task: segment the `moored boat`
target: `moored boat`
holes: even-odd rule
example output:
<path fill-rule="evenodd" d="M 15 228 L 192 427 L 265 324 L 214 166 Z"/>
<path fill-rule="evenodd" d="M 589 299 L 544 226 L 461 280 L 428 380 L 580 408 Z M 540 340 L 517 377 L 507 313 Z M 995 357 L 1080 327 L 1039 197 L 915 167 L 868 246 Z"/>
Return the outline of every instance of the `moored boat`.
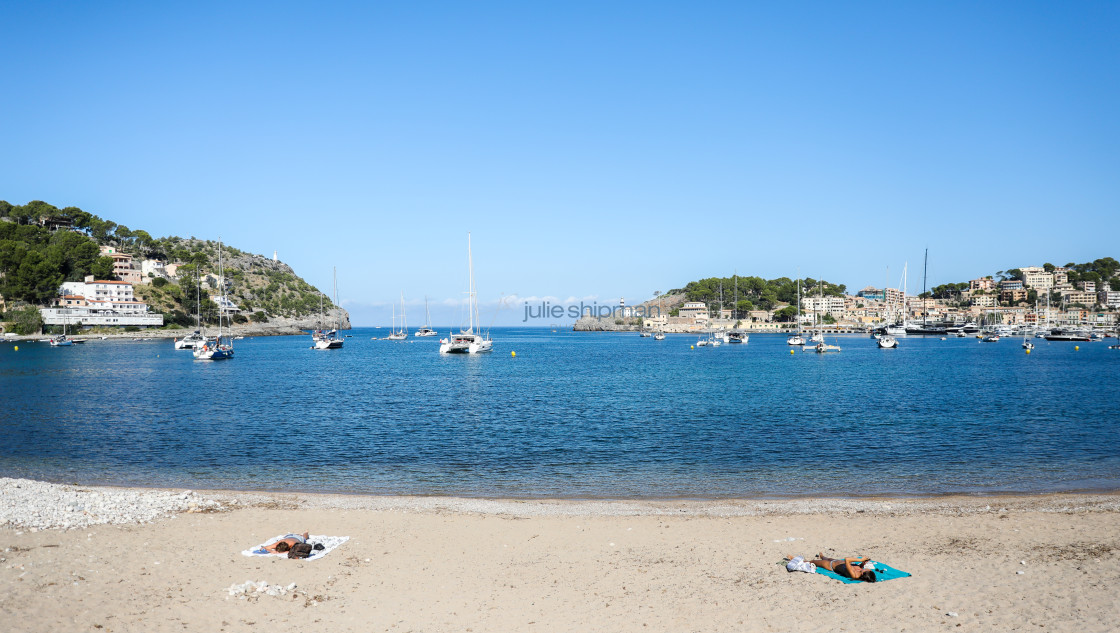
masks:
<path fill-rule="evenodd" d="M 469 280 L 468 303 L 469 323 L 468 328 L 441 340 L 439 350 L 440 354 L 478 354 L 492 351 L 493 342 L 487 332 L 484 336 L 481 332 L 481 326 L 478 309 L 477 293 L 475 289 L 473 275 L 473 260 L 470 243 L 470 233 L 468 233 L 468 262 Z M 475 332 L 476 322 L 480 331 Z M 403 311 L 403 296 L 402 298 L 402 313 Z"/>

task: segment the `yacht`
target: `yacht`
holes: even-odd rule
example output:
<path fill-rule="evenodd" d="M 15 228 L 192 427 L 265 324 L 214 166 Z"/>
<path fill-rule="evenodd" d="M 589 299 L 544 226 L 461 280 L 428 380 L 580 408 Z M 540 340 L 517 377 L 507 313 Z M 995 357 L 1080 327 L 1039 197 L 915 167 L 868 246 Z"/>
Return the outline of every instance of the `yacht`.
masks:
<path fill-rule="evenodd" d="M 648 331 L 650 330 L 641 329 L 640 331 L 639 329 L 639 336 L 642 337 L 650 337 L 652 336 L 652 332 Z"/>
<path fill-rule="evenodd" d="M 441 354 L 453 353 L 464 354 L 472 354 L 483 353 L 492 351 L 492 341 L 488 333 L 485 335 L 475 332 L 476 321 L 481 331 L 480 319 L 478 313 L 478 303 L 473 276 L 473 261 L 470 243 L 470 232 L 468 234 L 469 307 L 468 305 L 469 321 L 468 328 L 441 340 L 439 350 Z"/>
<path fill-rule="evenodd" d="M 897 348 L 899 342 L 893 337 L 888 335 L 884 335 L 878 338 L 877 343 L 878 347 L 882 349 L 886 349 Z"/>
<path fill-rule="evenodd" d="M 1057 328 L 1052 330 L 1049 334 L 1045 334 L 1044 338 L 1049 341 L 1087 342 L 1091 340 L 1090 336 L 1086 333 L 1073 330 L 1069 330 Z"/>
<path fill-rule="evenodd" d="M 653 339 L 656 340 L 660 341 L 665 339 L 665 335 L 663 332 L 659 331 L 653 334 Z"/>

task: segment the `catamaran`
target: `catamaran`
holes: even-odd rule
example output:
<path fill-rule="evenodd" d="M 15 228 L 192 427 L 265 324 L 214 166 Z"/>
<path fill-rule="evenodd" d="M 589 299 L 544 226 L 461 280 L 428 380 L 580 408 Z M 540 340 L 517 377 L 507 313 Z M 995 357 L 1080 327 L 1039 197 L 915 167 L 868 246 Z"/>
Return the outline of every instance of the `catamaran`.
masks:
<path fill-rule="evenodd" d="M 196 330 L 181 339 L 176 338 L 174 342 L 174 348 L 177 350 L 193 350 L 201 347 L 208 341 L 202 332 L 201 322 L 200 281 L 198 271 L 197 263 L 195 264 L 196 280 Z"/>
<path fill-rule="evenodd" d="M 203 343 L 201 347 L 196 347 L 193 351 L 194 359 L 199 360 L 217 360 L 230 359 L 234 358 L 234 352 L 231 334 L 225 331 L 228 320 L 225 313 L 226 300 L 218 301 L 219 311 L 218 322 L 219 332 L 216 340 Z M 227 281 L 224 276 L 221 238 L 218 242 L 219 260 L 219 277 L 220 291 L 223 297 L 228 295 Z"/>
<path fill-rule="evenodd" d="M 425 312 L 426 316 L 425 325 L 415 332 L 415 336 L 420 337 L 429 337 L 439 335 L 436 331 L 431 328 L 430 316 L 427 297 L 425 297 Z M 403 304 L 402 309 L 403 311 Z"/>
<path fill-rule="evenodd" d="M 468 307 L 469 323 L 468 328 L 441 340 L 439 350 L 440 354 L 451 353 L 472 354 L 488 352 L 492 351 L 492 341 L 488 333 L 481 335 L 481 324 L 478 309 L 477 293 L 475 289 L 473 274 L 473 263 L 470 233 L 468 233 L 468 268 L 469 276 Z M 476 323 L 480 332 L 475 332 Z"/>

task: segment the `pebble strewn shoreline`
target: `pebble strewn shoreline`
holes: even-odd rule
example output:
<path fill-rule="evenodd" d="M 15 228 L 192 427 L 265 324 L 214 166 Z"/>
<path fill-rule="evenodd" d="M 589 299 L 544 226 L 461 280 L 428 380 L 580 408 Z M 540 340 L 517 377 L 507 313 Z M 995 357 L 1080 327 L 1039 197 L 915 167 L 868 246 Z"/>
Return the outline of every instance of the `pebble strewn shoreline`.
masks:
<path fill-rule="evenodd" d="M 729 499 L 717 500 L 674 500 L 500 499 L 222 491 L 196 492 L 66 485 L 23 479 L 0 478 L 0 528 L 29 529 L 78 529 L 100 524 L 142 524 L 184 513 L 228 511 L 239 507 L 265 506 L 292 509 L 363 510 L 387 512 L 454 513 L 520 517 L 549 516 L 786 516 L 828 514 L 891 516 L 938 515 L 957 516 L 1017 512 L 1070 513 L 1120 512 L 1120 494 L 1066 494 L 892 499 L 880 498 L 811 498 L 776 500 Z"/>
<path fill-rule="evenodd" d="M 178 513 L 216 511 L 224 508 L 221 501 L 205 498 L 189 490 L 178 492 L 63 485 L 24 479 L 0 478 L 0 527 L 35 529 L 74 529 L 103 524 L 135 524 L 146 523 Z"/>

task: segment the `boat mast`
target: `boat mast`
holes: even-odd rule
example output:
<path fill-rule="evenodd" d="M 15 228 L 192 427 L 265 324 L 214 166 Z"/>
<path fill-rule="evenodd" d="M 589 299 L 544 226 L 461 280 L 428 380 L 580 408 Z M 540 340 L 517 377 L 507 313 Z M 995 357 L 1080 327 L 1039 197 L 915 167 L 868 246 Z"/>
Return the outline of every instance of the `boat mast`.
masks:
<path fill-rule="evenodd" d="M 219 312 L 218 319 L 219 323 L 218 344 L 220 346 L 223 330 L 223 319 L 225 311 L 224 305 L 225 293 L 225 288 L 224 269 L 222 253 L 222 242 L 219 235 L 218 247 L 219 265 Z"/>
<path fill-rule="evenodd" d="M 473 329 L 476 319 L 480 321 L 477 314 L 477 303 L 475 297 L 475 293 L 473 273 L 473 260 L 471 248 L 471 235 L 468 231 L 468 258 L 469 280 L 469 291 L 468 295 L 469 299 L 469 328 L 467 333 L 473 334 Z"/>
<path fill-rule="evenodd" d="M 796 318 L 797 322 L 797 333 L 800 338 L 801 333 L 800 324 L 800 280 L 799 271 L 798 269 L 797 290 L 797 307 L 796 305 L 797 314 Z"/>
<path fill-rule="evenodd" d="M 341 310 L 338 304 L 337 279 L 337 267 L 332 267 L 333 277 L 333 289 L 335 309 L 338 311 L 337 316 L 337 325 L 336 330 L 341 330 Z"/>

